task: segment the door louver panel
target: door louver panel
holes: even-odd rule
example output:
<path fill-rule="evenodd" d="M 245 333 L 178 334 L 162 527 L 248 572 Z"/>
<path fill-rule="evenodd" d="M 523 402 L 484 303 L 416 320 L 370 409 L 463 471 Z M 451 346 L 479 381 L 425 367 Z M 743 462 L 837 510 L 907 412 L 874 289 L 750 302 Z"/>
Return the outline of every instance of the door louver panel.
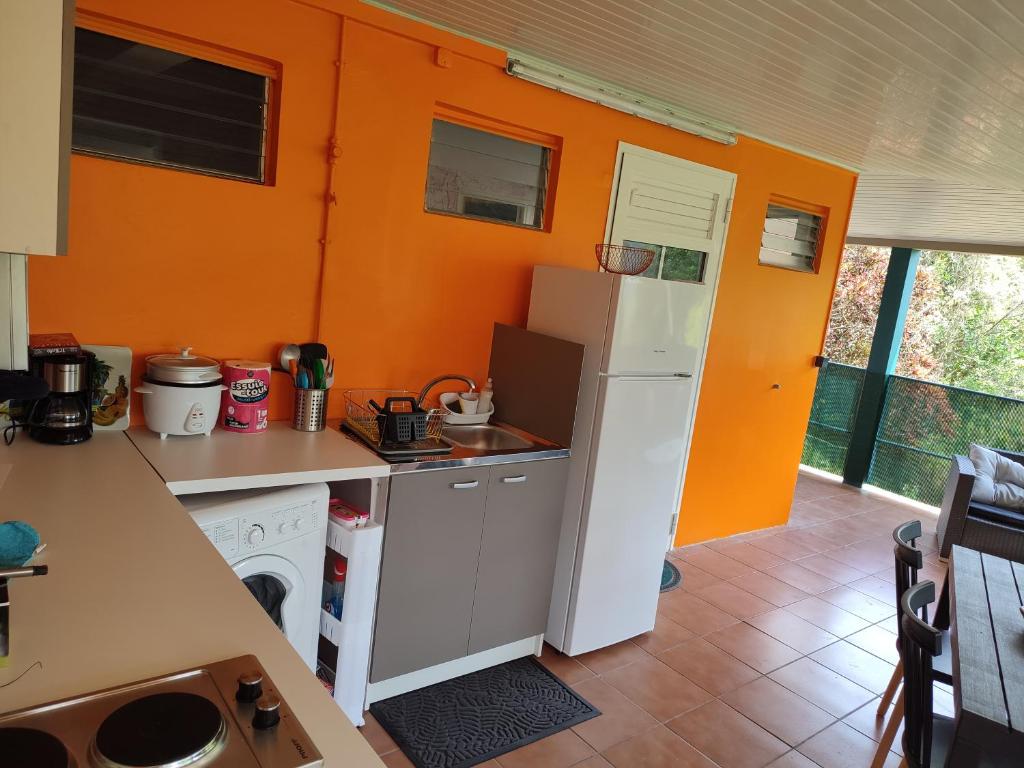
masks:
<path fill-rule="evenodd" d="M 631 188 L 628 200 L 630 218 L 648 223 L 686 236 L 710 239 L 714 236 L 720 201 L 719 194 L 698 188 L 681 185 L 655 184 L 637 180 Z"/>

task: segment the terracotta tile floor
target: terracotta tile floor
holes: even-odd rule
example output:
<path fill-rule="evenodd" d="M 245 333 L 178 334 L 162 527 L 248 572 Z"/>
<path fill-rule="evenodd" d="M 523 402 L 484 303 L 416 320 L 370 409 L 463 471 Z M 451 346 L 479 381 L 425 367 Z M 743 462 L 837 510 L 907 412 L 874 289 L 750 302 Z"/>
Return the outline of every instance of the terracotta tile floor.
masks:
<path fill-rule="evenodd" d="M 682 548 L 669 554 L 683 574 L 683 587 L 663 595 L 654 632 L 572 660 L 547 648 L 540 661 L 604 713 L 600 717 L 486 763 L 485 768 L 672 768 L 868 768 L 882 729 L 874 710 L 896 663 L 891 529 L 906 519 L 921 519 L 926 534 L 920 543 L 926 553 L 925 578 L 943 579 L 946 566 L 937 559 L 932 515 L 808 475 L 800 475 L 788 525 Z M 388 766 L 412 765 L 370 715 L 362 733 Z M 953 707 L 949 689 L 936 690 L 936 710 L 945 711 Z M 885 766 L 895 768 L 900 760 L 898 741 Z"/>

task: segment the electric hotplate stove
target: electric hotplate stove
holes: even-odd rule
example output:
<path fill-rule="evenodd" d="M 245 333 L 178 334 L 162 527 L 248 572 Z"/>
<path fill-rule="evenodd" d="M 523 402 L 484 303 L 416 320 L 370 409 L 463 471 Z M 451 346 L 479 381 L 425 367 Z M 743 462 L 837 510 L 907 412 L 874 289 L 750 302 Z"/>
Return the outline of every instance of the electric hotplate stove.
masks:
<path fill-rule="evenodd" d="M 0 716 L 0 767 L 5 768 L 203 768 L 311 768 L 324 765 L 320 755 L 254 656 L 243 656 L 161 677 L 46 704 Z"/>

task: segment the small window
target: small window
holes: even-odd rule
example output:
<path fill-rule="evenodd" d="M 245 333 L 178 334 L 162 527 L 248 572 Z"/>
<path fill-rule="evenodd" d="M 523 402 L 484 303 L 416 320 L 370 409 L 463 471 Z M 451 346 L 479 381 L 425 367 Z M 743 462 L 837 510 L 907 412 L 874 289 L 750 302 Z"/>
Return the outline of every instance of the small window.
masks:
<path fill-rule="evenodd" d="M 525 223 L 523 219 L 526 208 L 516 204 L 469 196 L 464 196 L 461 213 L 471 216 L 482 218 L 486 218 L 513 223 Z"/>
<path fill-rule="evenodd" d="M 550 151 L 547 147 L 476 129 L 436 118 L 433 122 L 425 201 L 425 210 L 535 228 L 543 228 Z"/>
<path fill-rule="evenodd" d="M 655 257 L 651 265 L 641 276 L 679 282 L 703 283 L 708 253 L 700 251 L 628 240 L 623 243 L 626 247 L 642 248 L 654 251 Z"/>
<path fill-rule="evenodd" d="M 775 203 L 769 203 L 767 211 L 759 256 L 759 264 L 779 267 L 806 272 L 816 272 L 820 238 L 824 216 L 811 213 Z"/>
<path fill-rule="evenodd" d="M 72 139 L 73 149 L 84 153 L 261 182 L 266 178 L 267 112 L 270 81 L 268 77 L 186 55 L 81 28 L 76 29 Z"/>

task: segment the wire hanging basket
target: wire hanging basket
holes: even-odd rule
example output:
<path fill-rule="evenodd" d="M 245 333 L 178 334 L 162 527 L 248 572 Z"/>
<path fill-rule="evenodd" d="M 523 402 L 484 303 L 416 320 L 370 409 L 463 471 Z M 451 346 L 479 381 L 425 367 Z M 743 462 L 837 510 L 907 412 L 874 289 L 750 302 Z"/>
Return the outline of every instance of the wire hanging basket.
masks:
<path fill-rule="evenodd" d="M 653 250 L 644 248 L 607 244 L 597 244 L 594 249 L 600 267 L 608 272 L 627 275 L 637 275 L 646 271 L 652 264 L 656 254 Z"/>

